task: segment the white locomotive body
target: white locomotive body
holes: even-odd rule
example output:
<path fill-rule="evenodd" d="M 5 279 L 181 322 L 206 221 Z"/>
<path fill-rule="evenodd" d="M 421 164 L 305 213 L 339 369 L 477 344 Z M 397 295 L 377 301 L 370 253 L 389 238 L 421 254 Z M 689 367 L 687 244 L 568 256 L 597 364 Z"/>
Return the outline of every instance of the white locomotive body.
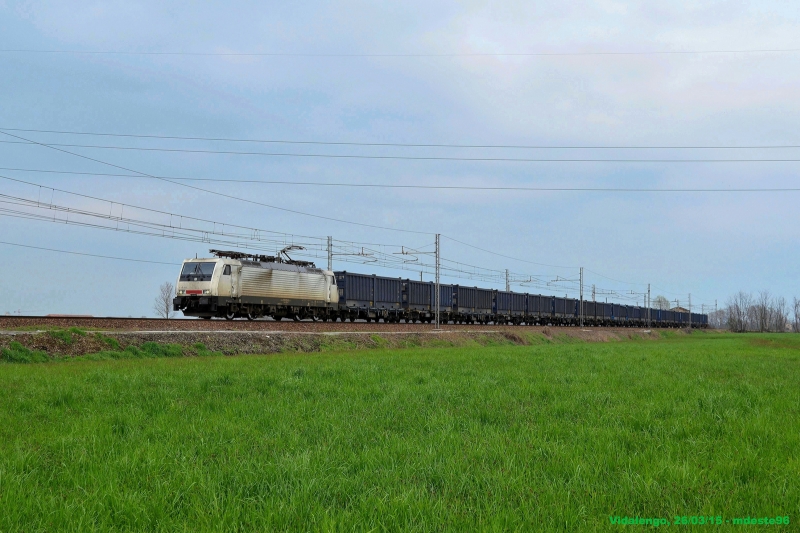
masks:
<path fill-rule="evenodd" d="M 287 317 L 299 319 L 306 318 L 319 318 L 326 319 L 334 315 L 338 306 L 339 294 L 333 272 L 307 266 L 278 261 L 260 261 L 223 257 L 184 260 L 176 285 L 176 296 L 173 301 L 173 310 L 182 311 L 185 315 L 209 319 L 213 317 L 224 317 L 230 320 L 239 317 L 253 319 L 265 316 L 271 316 L 276 319 Z"/>

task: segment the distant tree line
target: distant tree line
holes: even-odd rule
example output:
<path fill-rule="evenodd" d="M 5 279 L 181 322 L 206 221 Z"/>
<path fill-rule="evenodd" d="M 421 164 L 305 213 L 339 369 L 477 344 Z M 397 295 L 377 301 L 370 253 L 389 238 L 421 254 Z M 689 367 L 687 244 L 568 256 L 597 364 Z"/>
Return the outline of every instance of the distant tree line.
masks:
<path fill-rule="evenodd" d="M 800 300 L 796 296 L 790 304 L 784 297 L 771 295 L 769 291 L 764 290 L 754 295 L 741 291 L 730 297 L 723 308 L 715 312 L 709 313 L 709 323 L 712 328 L 727 329 L 734 332 L 788 332 L 793 331 L 800 334 Z"/>

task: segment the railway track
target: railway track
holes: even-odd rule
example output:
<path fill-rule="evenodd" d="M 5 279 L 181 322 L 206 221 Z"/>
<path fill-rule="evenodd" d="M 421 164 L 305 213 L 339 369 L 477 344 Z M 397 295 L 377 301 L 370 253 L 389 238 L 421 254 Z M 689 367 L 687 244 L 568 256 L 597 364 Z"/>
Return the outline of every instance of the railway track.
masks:
<path fill-rule="evenodd" d="M 433 326 L 429 324 L 382 323 L 361 321 L 351 322 L 332 322 L 255 320 L 255 321 L 240 320 L 228 321 L 224 320 L 172 319 L 111 317 L 58 317 L 36 316 L 0 316 L 0 330 L 12 330 L 46 328 L 65 328 L 76 327 L 85 329 L 109 331 L 264 331 L 301 332 L 428 332 L 433 330 Z M 544 326 L 527 326 L 442 324 L 442 328 L 450 331 L 503 330 L 541 330 Z M 573 326 L 547 326 L 556 330 L 616 330 L 631 331 L 644 328 L 580 328 Z"/>

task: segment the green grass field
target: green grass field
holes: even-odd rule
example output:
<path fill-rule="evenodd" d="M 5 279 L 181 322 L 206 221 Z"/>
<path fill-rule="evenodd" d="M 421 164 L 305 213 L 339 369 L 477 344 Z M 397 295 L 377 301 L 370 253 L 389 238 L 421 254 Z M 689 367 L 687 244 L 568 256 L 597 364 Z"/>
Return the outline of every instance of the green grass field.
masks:
<path fill-rule="evenodd" d="M 767 531 L 796 530 L 800 514 L 800 336 L 696 334 L 648 341 L 455 348 L 265 356 L 155 358 L 0 365 L 0 531 L 111 530 L 141 531 L 410 530 L 629 531 L 646 527 L 610 525 L 609 515 L 668 518 L 671 523 L 675 516 L 791 516 L 791 526 L 768 526 Z M 667 529 L 714 531 L 743 528 L 723 526 L 671 526 Z"/>

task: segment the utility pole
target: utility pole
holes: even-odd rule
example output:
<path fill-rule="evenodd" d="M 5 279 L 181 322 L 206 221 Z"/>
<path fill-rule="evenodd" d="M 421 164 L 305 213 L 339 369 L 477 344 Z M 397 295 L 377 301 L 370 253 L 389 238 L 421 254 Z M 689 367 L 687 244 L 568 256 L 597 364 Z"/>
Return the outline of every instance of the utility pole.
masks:
<path fill-rule="evenodd" d="M 596 291 L 595 284 L 593 284 L 592 287 L 592 301 L 595 302 L 596 300 Z"/>
<path fill-rule="evenodd" d="M 435 307 L 435 329 L 440 330 L 440 234 L 437 233 L 435 237 Z"/>
<path fill-rule="evenodd" d="M 648 284 L 647 299 L 647 320 L 648 328 L 652 327 L 651 326 L 651 312 L 650 308 L 651 306 L 651 302 L 650 297 L 651 299 L 650 288 L 650 284 Z"/>
<path fill-rule="evenodd" d="M 583 318 L 583 267 L 580 267 L 580 292 L 579 315 L 579 319 L 580 327 L 584 327 Z"/>
<path fill-rule="evenodd" d="M 505 290 L 506 292 L 510 292 L 509 272 L 509 270 L 507 269 L 505 269 Z"/>
<path fill-rule="evenodd" d="M 420 282 L 424 281 L 423 280 L 423 273 L 424 272 L 420 271 Z"/>
<path fill-rule="evenodd" d="M 689 329 L 691 329 L 691 307 L 692 309 L 691 300 L 691 293 L 689 293 L 688 297 L 689 315 Z"/>
<path fill-rule="evenodd" d="M 332 271 L 333 252 L 332 249 L 332 236 L 328 236 L 327 239 L 327 255 L 328 271 Z"/>

